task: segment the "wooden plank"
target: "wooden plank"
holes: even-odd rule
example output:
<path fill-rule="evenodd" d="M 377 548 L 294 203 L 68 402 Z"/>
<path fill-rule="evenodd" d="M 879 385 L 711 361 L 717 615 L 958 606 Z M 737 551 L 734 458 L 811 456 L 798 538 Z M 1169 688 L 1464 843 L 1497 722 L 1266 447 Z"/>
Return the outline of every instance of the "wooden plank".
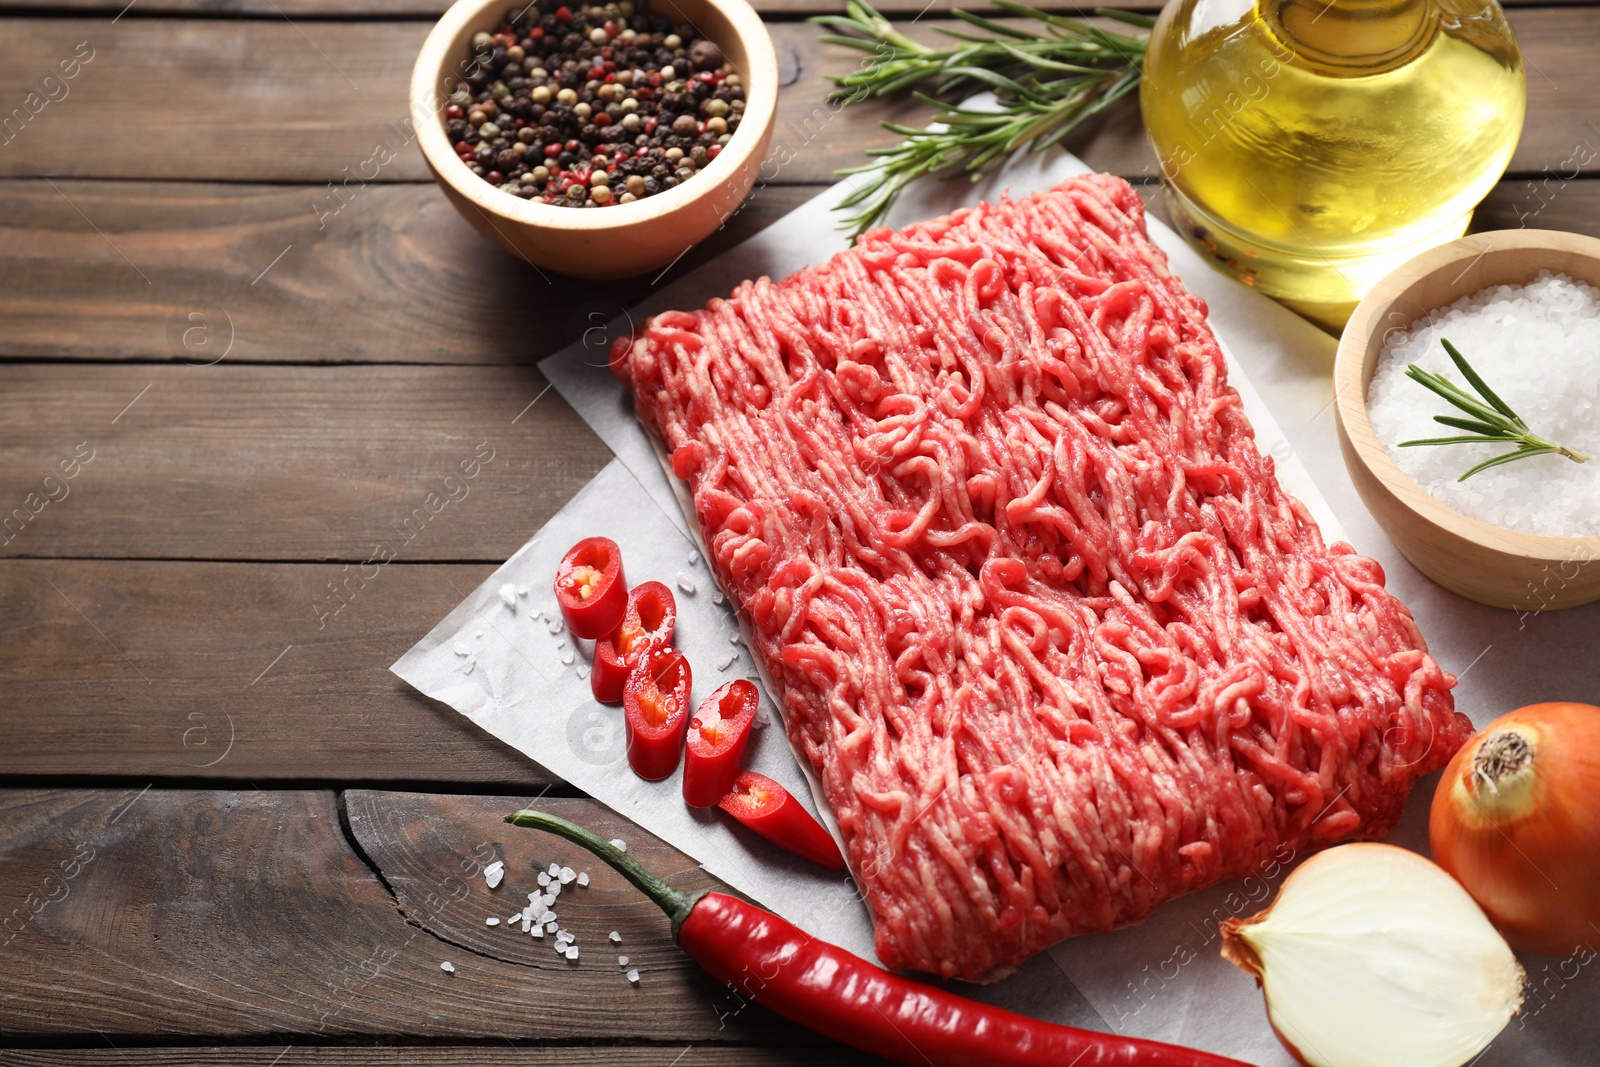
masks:
<path fill-rule="evenodd" d="M 90 55 L 57 103 L 42 102 L 0 155 L 0 177 L 48 176 L 326 182 L 357 175 L 380 142 L 399 154 L 372 179 L 378 182 L 426 180 L 425 165 L 403 129 L 410 62 L 428 28 L 425 23 L 247 20 L 123 19 L 114 25 L 60 18 L 14 18 L 0 43 L 0 102 L 23 102 L 60 61 Z M 818 43 L 819 27 L 787 21 L 771 25 L 784 80 L 774 144 L 794 154 L 777 179 L 789 183 L 826 182 L 839 167 L 859 162 L 864 148 L 894 141 L 877 120 L 923 121 L 928 110 L 911 101 L 858 104 L 842 117 L 826 102 L 826 74 L 846 72 L 859 62 L 859 53 Z M 1600 19 L 1578 8 L 1539 8 L 1514 12 L 1512 19 L 1529 64 L 1530 119 L 1512 167 L 1517 172 L 1537 173 L 1570 157 L 1575 142 L 1600 139 L 1587 121 L 1600 111 L 1600 82 L 1589 76 L 1590 57 L 1600 46 Z M 1069 139 L 1068 145 L 1094 167 L 1129 176 L 1155 175 L 1156 168 L 1137 121 L 1137 104 L 1130 99 Z M 913 36 L 930 37 L 944 21 L 924 20 L 909 28 Z M 1600 168 L 1599 156 L 1584 169 Z"/>
<path fill-rule="evenodd" d="M 68 359 L 210 361 L 231 337 L 226 361 L 524 363 L 541 357 L 643 297 L 656 277 L 600 284 L 540 274 L 483 241 L 429 185 L 374 185 L 319 232 L 311 207 L 313 187 L 142 182 L 58 182 L 61 192 L 33 181 L 4 181 L 0 190 L 0 260 L 20 265 L 0 288 L 0 355 Z M 1572 170 L 1556 161 L 1545 175 L 1502 181 L 1478 215 L 1480 229 L 1531 225 L 1600 235 L 1600 182 L 1563 179 Z M 667 283 L 777 220 L 826 187 L 776 185 L 762 188 L 728 224 L 660 279 Z M 72 204 L 99 221 L 116 247 L 85 223 Z"/>
<path fill-rule="evenodd" d="M 746 1046 L 732 1048 L 668 1045 L 542 1046 L 509 1042 L 495 1046 L 491 1055 L 483 1046 L 406 1045 L 403 1050 L 390 1045 L 363 1047 L 306 1045 L 299 1043 L 260 1047 L 221 1046 L 178 1048 L 109 1047 L 96 1036 L 99 1047 L 47 1048 L 15 1048 L 0 1051 L 0 1067 L 69 1067 L 73 1065 L 104 1065 L 108 1067 L 392 1067 L 401 1061 L 410 1067 L 483 1067 L 487 1063 L 514 1062 L 521 1067 L 802 1067 L 866 1067 L 886 1062 L 853 1050 L 831 1046 L 809 1048 Z"/>
<path fill-rule="evenodd" d="M 56 103 L 43 102 L 0 154 L 0 177 L 94 177 L 360 183 L 362 166 L 380 142 L 397 154 L 372 182 L 428 180 L 424 164 L 405 127 L 410 64 L 428 28 L 426 23 L 124 19 L 112 27 L 78 19 L 14 18 L 0 42 L 0 101 L 23 102 L 59 60 L 70 60 L 78 49 L 91 58 L 64 87 L 68 94 Z M 838 168 L 859 162 L 862 149 L 894 140 L 878 120 L 924 118 L 927 110 L 913 101 L 858 104 L 846 117 L 825 102 L 827 73 L 846 72 L 859 62 L 859 53 L 818 44 L 821 28 L 802 23 L 771 24 L 783 80 L 774 143 L 795 156 L 776 176 L 783 183 L 828 182 Z M 1069 143 L 1100 169 L 1138 174 L 1149 161 L 1132 102 Z M 915 33 L 929 35 L 934 21 L 917 24 Z"/>
<path fill-rule="evenodd" d="M 491 737 L 450 709 L 422 698 L 387 668 L 493 570 L 489 565 L 387 565 L 365 581 L 360 568 L 333 565 L 0 561 L 0 603 L 7 605 L 0 644 L 0 692 L 4 693 L 5 744 L 0 750 L 0 774 L 314 780 L 389 782 L 472 782 L 535 790 L 556 780 L 537 764 Z"/>
<path fill-rule="evenodd" d="M 482 239 L 431 184 L 375 185 L 358 191 L 338 215 L 318 221 L 319 186 L 63 181 L 0 181 L 0 261 L 12 265 L 0 290 L 0 356 L 63 358 L 169 360 L 201 365 L 217 361 L 529 363 L 569 343 L 643 298 L 654 284 L 667 284 L 775 221 L 820 191 L 820 187 L 769 186 L 759 189 L 727 224 L 668 270 L 623 282 L 587 283 L 540 271 Z"/>
<path fill-rule="evenodd" d="M 610 460 L 610 452 L 533 368 L 176 366 L 99 364 L 88 367 L 24 363 L 0 368 L 0 496 L 0 552 L 3 556 L 327 560 L 504 560 Z"/>
<path fill-rule="evenodd" d="M 114 1043 L 123 1035 L 283 1036 L 286 1042 L 378 1035 L 408 1038 L 654 1042 L 666 1037 L 687 1044 L 763 1043 L 803 1046 L 820 1041 L 754 1006 L 732 1011 L 732 999 L 672 944 L 667 919 L 619 876 L 562 842 L 505 824 L 502 816 L 531 800 L 529 796 L 420 796 L 351 792 L 343 794 L 358 850 L 342 828 L 339 800 L 329 791 L 127 790 L 0 791 L 5 861 L 0 868 L 0 913 L 11 923 L 0 937 L 0 972 L 6 976 L 0 1027 L 8 1036 L 103 1033 Z M 590 870 L 593 884 L 564 894 L 561 921 L 587 953 L 575 963 L 507 924 L 487 928 L 484 917 L 516 912 L 535 883 L 531 862 L 557 860 Z M 687 889 L 715 886 L 695 863 L 592 800 L 544 800 L 540 805 L 626 841 L 645 863 Z M 644 976 L 637 988 L 625 981 L 606 933 L 615 928 Z M 507 862 L 506 882 L 490 892 L 479 874 L 491 855 Z"/>
<path fill-rule="evenodd" d="M 140 0 L 135 11 L 140 18 L 159 14 L 315 18 L 434 18 L 449 6 L 447 0 Z M 890 16 L 915 17 L 929 12 L 942 13 L 958 8 L 973 12 L 999 11 L 987 0 L 877 0 L 873 7 Z M 125 0 L 6 0 L 1 10 L 28 13 L 75 12 L 97 12 L 114 15 L 126 7 Z M 752 0 L 752 6 L 767 19 L 792 19 L 844 10 L 843 0 Z M 1111 0 L 1076 2 L 1043 1 L 1030 6 L 1055 13 L 1086 14 L 1100 7 L 1154 14 L 1162 7 L 1161 0 Z M 1502 7 L 1593 6 L 1595 0 L 1502 0 Z"/>

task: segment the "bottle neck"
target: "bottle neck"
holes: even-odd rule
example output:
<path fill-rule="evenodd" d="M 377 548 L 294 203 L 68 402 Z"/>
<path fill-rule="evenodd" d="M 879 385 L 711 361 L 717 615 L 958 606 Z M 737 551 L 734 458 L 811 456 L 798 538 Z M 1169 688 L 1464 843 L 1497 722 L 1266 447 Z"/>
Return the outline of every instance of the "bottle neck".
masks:
<path fill-rule="evenodd" d="M 1422 52 L 1431 41 L 1439 26 L 1437 0 L 1258 0 L 1258 10 L 1274 35 L 1304 61 L 1328 69 L 1330 73 L 1367 74 L 1398 68 Z"/>

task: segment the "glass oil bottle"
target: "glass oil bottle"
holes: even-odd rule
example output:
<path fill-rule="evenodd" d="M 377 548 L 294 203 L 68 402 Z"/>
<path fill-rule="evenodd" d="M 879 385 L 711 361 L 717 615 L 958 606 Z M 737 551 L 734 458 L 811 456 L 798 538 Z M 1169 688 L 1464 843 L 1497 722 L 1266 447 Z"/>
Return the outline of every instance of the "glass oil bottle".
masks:
<path fill-rule="evenodd" d="M 1152 34 L 1140 90 L 1146 131 L 1160 161 L 1174 222 L 1190 241 L 1246 282 L 1324 323 L 1339 326 L 1371 285 L 1407 258 L 1463 234 L 1473 209 L 1504 173 L 1520 134 L 1526 104 L 1523 65 L 1513 32 L 1495 0 L 1177 0 L 1167 6 Z"/>

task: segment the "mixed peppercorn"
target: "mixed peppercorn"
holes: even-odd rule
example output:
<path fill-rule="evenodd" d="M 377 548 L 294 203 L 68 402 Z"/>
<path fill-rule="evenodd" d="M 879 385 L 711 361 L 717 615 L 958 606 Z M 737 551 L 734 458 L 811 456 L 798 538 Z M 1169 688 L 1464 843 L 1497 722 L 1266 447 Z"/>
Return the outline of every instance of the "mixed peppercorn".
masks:
<path fill-rule="evenodd" d="M 716 44 L 649 11 L 640 0 L 572 8 L 541 0 L 525 8 L 512 8 L 494 33 L 480 32 L 472 39 L 469 59 L 444 111 L 445 130 L 458 155 L 472 171 L 511 195 L 565 206 L 596 207 L 631 202 L 677 186 L 715 159 L 737 129 L 745 107 L 744 86 Z"/>

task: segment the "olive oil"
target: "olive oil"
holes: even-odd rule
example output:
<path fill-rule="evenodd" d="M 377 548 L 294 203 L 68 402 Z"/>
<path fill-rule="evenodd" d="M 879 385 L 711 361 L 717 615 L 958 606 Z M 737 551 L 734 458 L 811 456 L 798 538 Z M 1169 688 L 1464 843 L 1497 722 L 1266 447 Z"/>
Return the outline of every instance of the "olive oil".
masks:
<path fill-rule="evenodd" d="M 1180 0 L 1167 7 L 1153 32 L 1142 79 L 1141 100 L 1147 133 L 1158 156 L 1175 221 L 1189 239 L 1248 283 L 1329 323 L 1341 325 L 1355 303 L 1383 275 L 1418 252 L 1463 234 L 1472 210 L 1501 176 L 1517 144 L 1526 106 L 1520 50 L 1499 6 L 1489 0 Z"/>

